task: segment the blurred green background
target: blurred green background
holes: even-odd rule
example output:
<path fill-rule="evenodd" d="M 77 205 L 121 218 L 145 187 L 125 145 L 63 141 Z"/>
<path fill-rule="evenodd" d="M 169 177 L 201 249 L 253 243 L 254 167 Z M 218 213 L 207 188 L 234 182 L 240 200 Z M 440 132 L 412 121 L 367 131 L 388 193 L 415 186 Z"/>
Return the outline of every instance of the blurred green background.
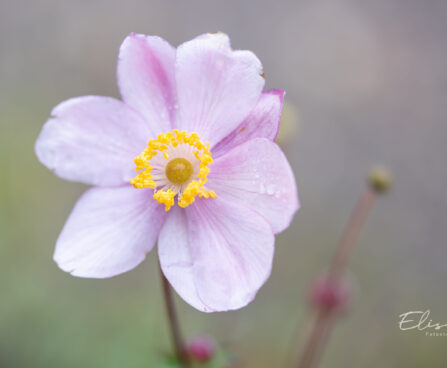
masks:
<path fill-rule="evenodd" d="M 321 367 L 446 367 L 446 337 L 426 337 L 423 332 L 398 330 L 398 315 L 411 310 L 431 310 L 433 319 L 447 324 L 446 280 L 447 148 L 447 3 L 443 0 L 381 0 L 251 1 L 97 0 L 86 1 L 36 0 L 0 1 L 0 367 L 96 367 L 154 368 L 170 345 L 161 296 L 155 251 L 135 271 L 107 280 L 77 279 L 59 270 L 51 259 L 55 241 L 72 207 L 85 186 L 62 181 L 38 163 L 33 151 L 34 141 L 54 105 L 70 97 L 91 94 L 119 96 L 114 78 L 119 45 L 130 31 L 159 35 L 176 45 L 206 31 L 222 30 L 230 35 L 234 48 L 252 49 L 263 62 L 268 88 L 283 88 L 287 91 L 284 124 L 289 134 L 280 142 L 295 170 L 302 206 L 291 227 L 278 237 L 273 274 L 253 303 L 241 311 L 219 314 L 202 314 L 176 298 L 186 335 L 209 333 L 242 357 L 242 367 L 279 367 L 294 335 L 302 331 L 310 317 L 305 300 L 307 284 L 325 268 L 350 211 L 364 187 L 364 175 L 371 165 L 382 162 L 394 170 L 396 189 L 378 202 L 362 234 L 350 268 L 350 278 L 356 290 L 354 303 L 348 316 L 336 327 Z"/>

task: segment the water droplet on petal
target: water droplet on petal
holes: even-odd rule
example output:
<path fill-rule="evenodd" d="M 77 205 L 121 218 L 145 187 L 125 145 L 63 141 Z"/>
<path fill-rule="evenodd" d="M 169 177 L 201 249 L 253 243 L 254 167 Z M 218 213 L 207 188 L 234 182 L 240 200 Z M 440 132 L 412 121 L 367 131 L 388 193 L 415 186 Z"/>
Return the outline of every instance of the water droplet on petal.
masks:
<path fill-rule="evenodd" d="M 267 194 L 272 195 L 274 194 L 276 189 L 274 184 L 269 184 L 267 187 Z"/>

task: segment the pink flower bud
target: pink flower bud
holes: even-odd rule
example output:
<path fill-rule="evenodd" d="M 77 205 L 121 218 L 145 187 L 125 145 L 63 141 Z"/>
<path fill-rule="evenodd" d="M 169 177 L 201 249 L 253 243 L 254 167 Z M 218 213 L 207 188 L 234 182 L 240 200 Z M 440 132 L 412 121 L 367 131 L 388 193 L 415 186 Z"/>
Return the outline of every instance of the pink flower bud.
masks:
<path fill-rule="evenodd" d="M 210 361 L 213 357 L 215 353 L 216 348 L 214 340 L 212 338 L 204 336 L 200 336 L 191 339 L 187 345 L 187 350 L 190 357 L 194 360 L 201 363 L 205 363 Z"/>
<path fill-rule="evenodd" d="M 321 278 L 314 283 L 310 291 L 310 301 L 312 305 L 317 307 L 317 308 L 329 310 L 336 310 L 340 312 L 345 310 L 349 301 L 351 296 L 349 288 L 347 284 L 342 282 L 333 281 L 325 277 Z"/>

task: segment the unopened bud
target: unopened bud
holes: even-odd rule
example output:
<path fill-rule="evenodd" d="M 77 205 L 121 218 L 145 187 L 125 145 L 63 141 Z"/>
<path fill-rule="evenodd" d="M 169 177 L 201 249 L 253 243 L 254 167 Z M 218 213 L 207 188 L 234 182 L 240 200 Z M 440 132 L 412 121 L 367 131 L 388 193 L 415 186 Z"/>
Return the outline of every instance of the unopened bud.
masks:
<path fill-rule="evenodd" d="M 316 281 L 313 285 L 310 291 L 310 301 L 312 305 L 320 309 L 331 310 L 341 312 L 345 310 L 351 297 L 351 293 L 347 284 L 332 280 L 326 277 L 324 277 Z"/>
<path fill-rule="evenodd" d="M 370 170 L 367 179 L 368 184 L 373 191 L 380 194 L 387 192 L 391 188 L 393 181 L 391 173 L 387 169 L 378 167 Z"/>
<path fill-rule="evenodd" d="M 191 339 L 187 345 L 187 351 L 190 357 L 194 360 L 201 363 L 205 363 L 210 361 L 214 357 L 216 350 L 216 346 L 215 341 L 210 337 L 204 336 L 200 336 Z"/>

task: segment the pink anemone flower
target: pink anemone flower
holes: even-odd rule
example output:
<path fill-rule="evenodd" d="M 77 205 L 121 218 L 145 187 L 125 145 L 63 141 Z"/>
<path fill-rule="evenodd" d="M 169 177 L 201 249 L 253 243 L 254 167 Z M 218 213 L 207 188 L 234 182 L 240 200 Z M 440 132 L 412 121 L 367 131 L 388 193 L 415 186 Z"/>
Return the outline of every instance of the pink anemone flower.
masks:
<path fill-rule="evenodd" d="M 274 142 L 279 126 L 284 90 L 263 90 L 264 78 L 261 63 L 252 52 L 232 50 L 228 36 L 222 33 L 202 35 L 175 48 L 161 38 L 131 33 L 124 41 L 119 52 L 117 76 L 122 101 L 109 97 L 87 96 L 70 99 L 56 106 L 37 139 L 35 149 L 39 160 L 59 177 L 92 185 L 76 203 L 57 241 L 54 259 L 61 269 L 78 277 L 107 278 L 129 271 L 141 263 L 157 241 L 160 266 L 163 273 L 177 292 L 187 303 L 204 312 L 226 311 L 241 308 L 253 300 L 257 292 L 270 275 L 274 250 L 274 235 L 288 227 L 299 205 L 294 175 L 283 152 Z"/>

